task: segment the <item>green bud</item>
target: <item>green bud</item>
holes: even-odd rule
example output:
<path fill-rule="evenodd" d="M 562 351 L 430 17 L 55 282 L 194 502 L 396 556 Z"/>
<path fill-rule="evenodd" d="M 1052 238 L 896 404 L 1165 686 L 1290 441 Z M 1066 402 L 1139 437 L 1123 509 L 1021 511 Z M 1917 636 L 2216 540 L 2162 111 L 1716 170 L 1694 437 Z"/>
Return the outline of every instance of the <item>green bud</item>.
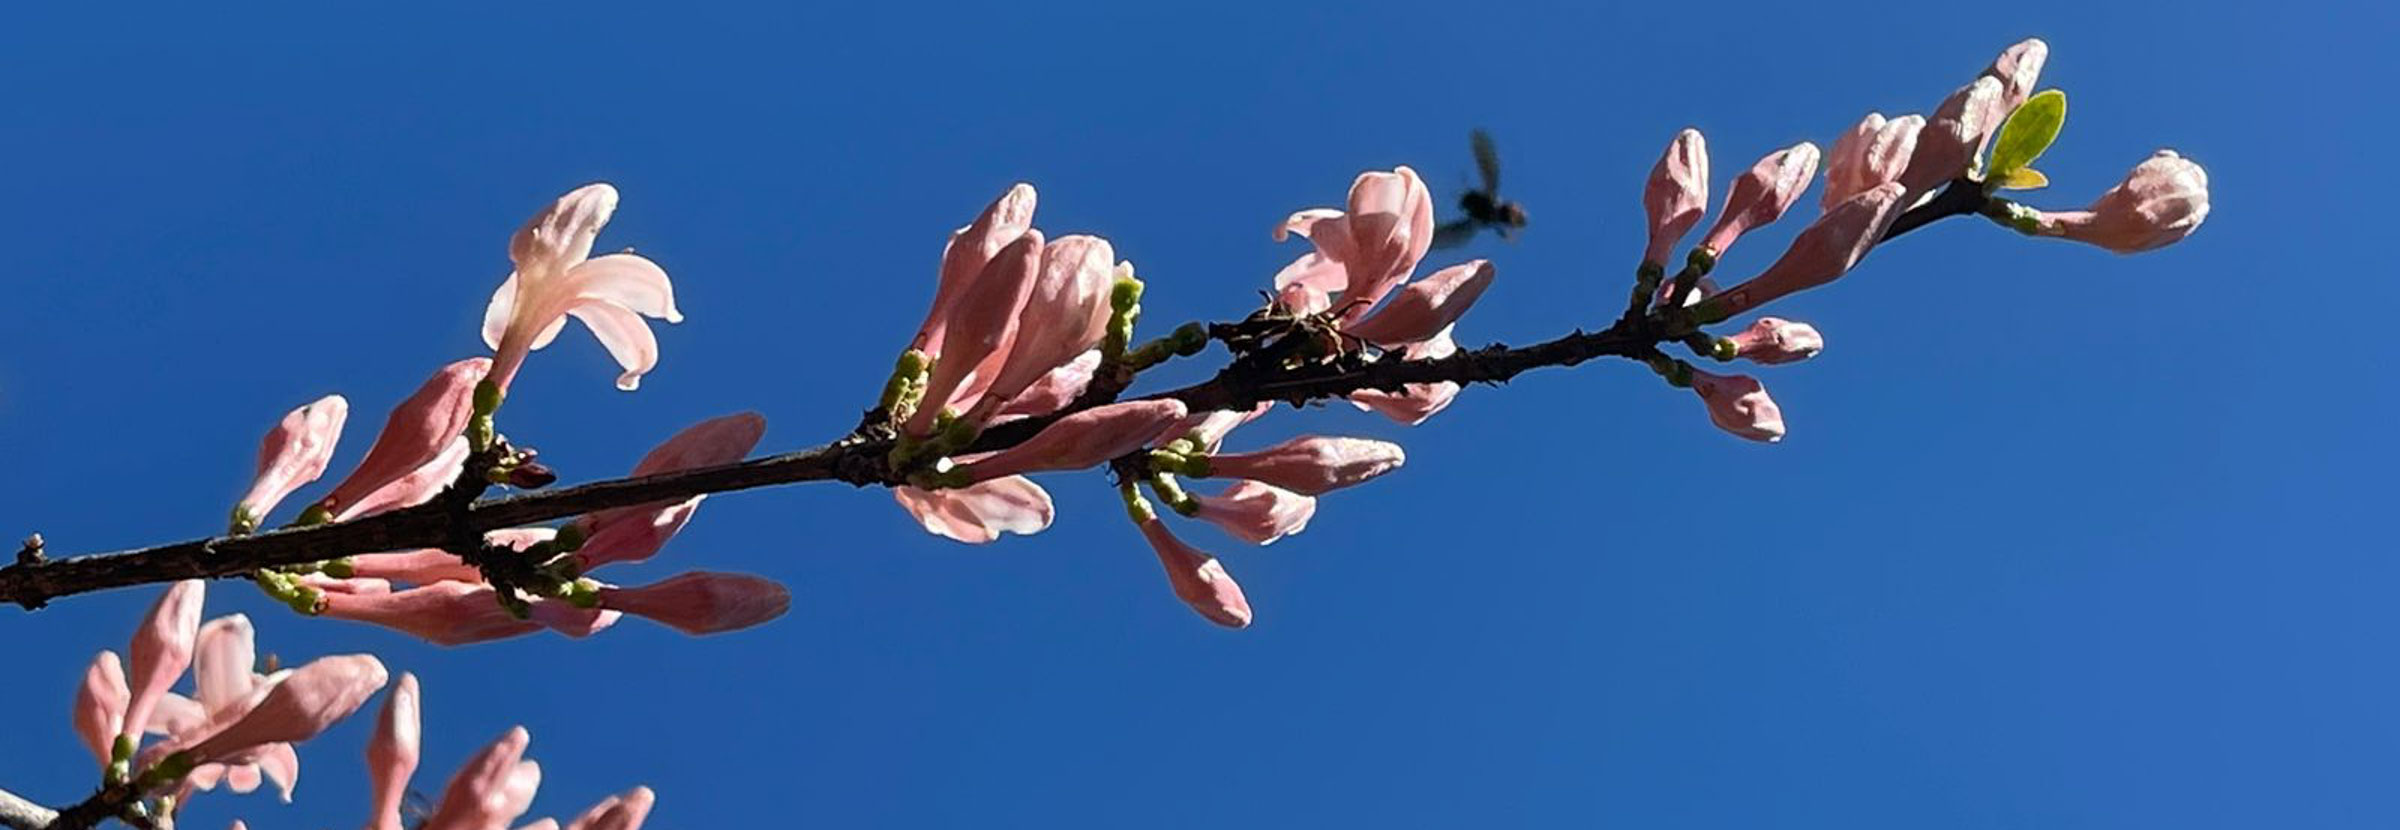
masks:
<path fill-rule="evenodd" d="M 334 519 L 331 509 L 322 503 L 312 505 L 305 509 L 292 524 L 298 527 L 310 527 L 329 523 Z"/>
<path fill-rule="evenodd" d="M 1117 278 L 1112 286 L 1111 301 L 1111 308 L 1118 316 L 1133 314 L 1146 288 L 1142 281 L 1128 274 Z"/>
<path fill-rule="evenodd" d="M 504 394 L 497 384 L 487 378 L 478 382 L 473 394 L 473 414 L 487 417 L 494 414 L 504 401 Z"/>
<path fill-rule="evenodd" d="M 2041 235 L 2040 214 L 2036 209 L 2007 199 L 1993 198 L 1985 203 L 1981 213 L 1996 223 L 2030 236 Z"/>
<path fill-rule="evenodd" d="M 1120 493 L 1130 519 L 1137 524 L 1145 523 L 1156 518 L 1156 513 L 1147 500 L 1141 497 L 1133 481 L 1128 480 L 1120 484 Z"/>
<path fill-rule="evenodd" d="M 562 553 L 571 553 L 579 550 L 588 539 L 588 532 L 580 522 L 571 522 L 560 527 L 552 542 L 556 550 Z"/>
<path fill-rule="evenodd" d="M 929 368 L 930 358 L 923 351 L 911 349 L 900 355 L 879 399 L 878 408 L 888 413 L 896 413 L 903 407 L 912 404 L 910 394 L 913 389 L 920 389 Z"/>
<path fill-rule="evenodd" d="M 1705 246 L 1696 246 L 1689 254 L 1687 258 L 1686 270 L 1696 272 L 1694 277 L 1705 276 L 1712 271 L 1717 261 L 1717 252 Z"/>
<path fill-rule="evenodd" d="M 599 582 L 586 578 L 580 578 L 567 583 L 563 598 L 573 606 L 586 609 L 596 608 L 600 606 L 601 599 Z"/>
<path fill-rule="evenodd" d="M 1637 283 L 1650 285 L 1654 291 L 1656 286 L 1664 280 L 1665 272 L 1663 264 L 1645 261 L 1638 266 L 1636 271 Z"/>
<path fill-rule="evenodd" d="M 1160 472 L 1152 474 L 1148 480 L 1150 487 L 1169 508 L 1182 515 L 1189 516 L 1197 514 L 1200 508 L 1199 502 L 1182 489 L 1172 474 Z"/>
<path fill-rule="evenodd" d="M 321 572 L 333 578 L 352 578 L 355 574 L 355 567 L 354 562 L 349 556 L 320 563 Z"/>
<path fill-rule="evenodd" d="M 231 512 L 228 535 L 240 536 L 249 534 L 257 528 L 259 519 L 252 512 L 247 504 L 237 504 Z"/>
<path fill-rule="evenodd" d="M 1730 339 L 1721 337 L 1714 339 L 1710 353 L 1713 358 L 1719 361 L 1731 361 L 1738 355 L 1738 345 Z"/>
<path fill-rule="evenodd" d="M 492 414 L 477 414 L 472 416 L 464 434 L 470 443 L 470 448 L 477 453 L 488 451 L 498 439 Z"/>

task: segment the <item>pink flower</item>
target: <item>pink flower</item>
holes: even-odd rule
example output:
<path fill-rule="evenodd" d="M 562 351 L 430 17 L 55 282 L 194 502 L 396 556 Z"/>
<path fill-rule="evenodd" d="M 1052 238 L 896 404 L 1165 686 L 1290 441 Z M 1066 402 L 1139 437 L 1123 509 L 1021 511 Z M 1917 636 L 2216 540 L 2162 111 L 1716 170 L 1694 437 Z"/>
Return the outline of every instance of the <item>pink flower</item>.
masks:
<path fill-rule="evenodd" d="M 517 619 L 500 606 L 495 588 L 487 584 L 444 580 L 390 593 L 323 592 L 318 605 L 318 616 L 368 623 L 406 633 L 439 645 L 450 646 L 491 641 L 530 633 L 548 625 L 574 637 L 589 634 L 613 624 L 618 615 L 614 611 L 576 608 L 556 599 L 533 600 L 533 619 Z"/>
<path fill-rule="evenodd" d="M 1761 317 L 1745 330 L 1724 339 L 1733 342 L 1736 356 L 1769 365 L 1794 362 L 1814 357 L 1822 350 L 1824 343 L 1818 331 L 1808 324 L 1788 321 L 1773 317 Z"/>
<path fill-rule="evenodd" d="M 245 532 L 253 528 L 293 491 L 319 478 L 327 468 L 348 413 L 348 402 L 339 395 L 330 395 L 292 411 L 264 438 L 258 458 L 257 473 L 250 491 L 236 504 L 237 528 Z"/>
<path fill-rule="evenodd" d="M 1376 389 L 1359 390 L 1349 394 L 1347 399 L 1360 408 L 1374 411 L 1394 421 L 1411 426 L 1420 424 L 1446 408 L 1462 390 L 1459 383 L 1448 381 L 1443 382 L 1406 384 L 1399 393 Z M 1451 328 L 1445 327 L 1431 338 L 1404 346 L 1398 352 L 1403 360 L 1433 360 L 1449 357 L 1458 351 Z"/>
<path fill-rule="evenodd" d="M 470 358 L 444 366 L 390 413 L 386 425 L 357 467 L 321 502 L 341 517 L 364 515 L 356 505 L 375 501 L 389 509 L 414 505 L 432 497 L 455 476 L 445 477 L 434 463 L 448 458 L 455 443 L 460 449 L 455 454 L 463 462 L 465 445 L 460 438 L 473 412 L 473 391 L 492 366 L 489 358 Z"/>
<path fill-rule="evenodd" d="M 1705 404 L 1712 422 L 1721 429 L 1748 440 L 1773 443 L 1782 440 L 1785 430 L 1779 408 L 1756 379 L 1746 376 L 1720 376 L 1694 369 L 1693 374 L 1693 388 Z"/>
<path fill-rule="evenodd" d="M 130 644 L 129 699 L 118 734 L 138 739 L 149 722 L 151 714 L 191 662 L 205 595 L 205 583 L 199 579 L 178 581 L 164 592 L 145 617 Z"/>
<path fill-rule="evenodd" d="M 531 737 L 523 727 L 513 727 L 462 766 L 449 781 L 431 814 L 417 830 L 485 830 L 504 827 L 525 812 L 538 788 L 540 777 L 539 765 L 522 757 Z"/>
<path fill-rule="evenodd" d="M 1948 182 L 1966 174 L 1970 162 L 1980 154 L 1985 141 L 1998 126 L 2002 113 L 1999 109 L 2004 93 L 2002 81 L 1989 76 L 1979 76 L 1976 80 L 1955 92 L 1938 108 L 1933 118 L 1919 134 L 1914 152 L 1898 181 L 1912 194 L 1928 193 Z"/>
<path fill-rule="evenodd" d="M 776 582 L 752 575 L 694 571 L 683 573 L 652 585 L 633 588 L 604 587 L 600 590 L 601 603 L 606 608 L 645 617 L 693 635 L 705 635 L 738 630 L 762 624 L 783 615 L 791 605 L 789 591 Z"/>
<path fill-rule="evenodd" d="M 170 730 L 170 740 L 183 741 L 185 732 L 206 728 L 203 724 L 228 723 L 259 703 L 259 689 L 282 678 L 256 674 L 255 632 L 245 615 L 235 614 L 211 620 L 200 628 L 193 667 L 195 694 L 192 723 Z M 220 778 L 229 782 L 235 792 L 249 792 L 257 786 L 262 775 L 278 784 L 282 799 L 287 804 L 298 773 L 298 757 L 289 743 L 274 742 L 259 746 L 253 754 L 257 760 L 200 765 L 193 770 L 186 782 L 202 790 L 212 790 Z"/>
<path fill-rule="evenodd" d="M 2014 45 L 2000 54 L 1983 74 L 2001 82 L 2002 92 L 1994 113 L 1994 118 L 2003 119 L 2026 101 L 2034 91 L 2048 54 L 2048 48 L 2045 42 L 2037 38 L 2029 38 Z M 1992 128 L 1997 129 L 1998 120 Z"/>
<path fill-rule="evenodd" d="M 1041 267 L 1017 321 L 1016 333 L 966 419 L 971 423 L 984 424 L 999 408 L 1053 371 L 1100 344 L 1112 315 L 1111 294 L 1117 274 L 1130 272 L 1130 267 L 1116 267 L 1113 248 L 1104 238 L 1071 234 L 1043 245 Z"/>
<path fill-rule="evenodd" d="M 638 786 L 622 794 L 608 796 L 566 826 L 566 830 L 639 830 L 654 804 L 655 794 L 647 787 Z"/>
<path fill-rule="evenodd" d="M 1804 142 L 1766 156 L 1733 183 L 1717 221 L 1700 243 L 1702 247 L 1721 257 L 1736 239 L 1749 231 L 1773 223 L 1795 203 L 1814 177 L 1820 158 L 1820 151 L 1813 143 Z"/>
<path fill-rule="evenodd" d="M 351 713 L 385 684 L 387 677 L 383 664 L 368 654 L 325 657 L 278 676 L 252 692 L 247 704 L 230 707 L 211 718 L 206 726 L 145 750 L 144 758 L 159 757 L 178 751 L 186 752 L 201 763 L 251 760 L 270 745 L 305 742 Z"/>
<path fill-rule="evenodd" d="M 618 192 L 609 184 L 597 183 L 573 190 L 531 218 L 511 239 L 510 256 L 517 269 L 501 284 L 487 309 L 483 333 L 487 345 L 496 351 L 491 380 L 505 392 L 530 351 L 545 347 L 562 330 L 568 315 L 583 321 L 623 369 L 616 386 L 631 391 L 658 360 L 658 346 L 643 316 L 681 322 L 667 274 L 651 260 L 630 252 L 589 257 L 597 235 L 618 206 Z"/>
<path fill-rule="evenodd" d="M 970 284 L 978 280 L 991 260 L 1030 229 L 1037 202 L 1037 193 L 1031 185 L 1019 182 L 984 210 L 972 224 L 953 233 L 943 252 L 935 296 L 926 318 L 910 347 L 936 357 L 942 355 L 947 330 L 954 310 Z"/>
<path fill-rule="evenodd" d="M 1692 313 L 1705 323 L 1723 320 L 1796 292 L 1832 282 L 1853 267 L 1879 240 L 1899 213 L 1897 208 L 1904 191 L 1899 183 L 1888 183 L 1851 198 L 1827 212 L 1800 233 L 1782 256 L 1757 276 L 1699 304 Z"/>
<path fill-rule="evenodd" d="M 1024 417 L 1047 415 L 1067 407 L 1088 388 L 1102 359 L 1100 350 L 1092 349 L 1057 367 L 1008 401 L 992 418 L 993 423 Z"/>
<path fill-rule="evenodd" d="M 1218 494 L 1192 494 L 1200 509 L 1193 517 L 1216 524 L 1229 534 L 1253 544 L 1265 545 L 1303 530 L 1316 511 L 1316 499 L 1256 481 L 1245 480 L 1237 482 Z"/>
<path fill-rule="evenodd" d="M 418 682 L 412 674 L 403 673 L 386 699 L 366 751 L 372 795 L 371 817 L 368 830 L 404 830 L 401 808 L 408 782 L 419 762 L 421 725 Z"/>
<path fill-rule="evenodd" d="M 688 522 L 704 497 L 696 496 L 679 502 L 663 502 L 600 511 L 578 519 L 587 538 L 576 554 L 584 571 L 611 562 L 648 560 Z M 764 417 L 754 412 L 744 412 L 702 421 L 675 434 L 648 453 L 631 471 L 635 478 L 734 463 L 746 457 L 755 447 L 767 426 Z"/>
<path fill-rule="evenodd" d="M 1076 412 L 1054 422 L 1024 442 L 962 466 L 969 481 L 982 481 L 1025 473 L 1081 469 L 1099 464 L 1149 444 L 1187 415 L 1185 405 L 1174 399 L 1126 401 Z"/>
<path fill-rule="evenodd" d="M 75 700 L 72 721 L 74 730 L 103 766 L 111 761 L 114 741 L 123 731 L 121 727 L 130 696 L 122 666 L 118 657 L 113 651 L 104 650 L 97 654 L 88 668 Z"/>
<path fill-rule="evenodd" d="M 1005 348 L 1018 335 L 1019 316 L 1041 270 L 1040 265 L 1044 239 L 1039 230 L 1028 230 L 991 259 L 979 276 L 967 285 L 952 309 L 952 318 L 944 329 L 943 346 L 928 377 L 925 395 L 906 427 L 910 435 L 929 435 L 937 417 L 945 408 L 973 406 L 961 393 L 981 372 L 998 370 L 981 368 L 989 358 L 1005 358 Z"/>
<path fill-rule="evenodd" d="M 1402 165 L 1389 173 L 1370 171 L 1357 176 L 1349 193 L 1347 212 L 1313 209 L 1294 214 L 1275 235 L 1279 242 L 1292 232 L 1310 238 L 1319 259 L 1297 264 L 1278 277 L 1278 290 L 1293 284 L 1307 284 L 1328 295 L 1338 290 L 1343 304 L 1351 309 L 1342 316 L 1345 321 L 1356 320 L 1411 274 L 1432 244 L 1434 217 L 1429 192 L 1414 170 Z M 1340 264 L 1341 282 L 1329 285 L 1332 274 L 1326 263 Z"/>
<path fill-rule="evenodd" d="M 1043 488 L 1020 475 L 985 480 L 966 487 L 930 491 L 906 486 L 891 488 L 896 501 L 929 532 L 969 544 L 982 544 L 994 541 L 1003 533 L 1030 535 L 1046 530 L 1056 514 L 1051 498 Z"/>
<path fill-rule="evenodd" d="M 1406 453 L 1397 444 L 1362 438 L 1301 436 L 1261 450 L 1244 453 L 1211 456 L 1208 462 L 1212 476 L 1256 480 L 1306 495 L 1317 495 L 1368 481 L 1403 465 Z"/>
<path fill-rule="evenodd" d="M 1384 306 L 1345 330 L 1352 335 L 1388 349 L 1432 338 L 1458 320 L 1489 287 L 1497 272 L 1487 260 L 1472 260 L 1407 284 Z"/>
<path fill-rule="evenodd" d="M 1912 114 L 1887 121 L 1878 113 L 1871 113 L 1839 140 L 1825 160 L 1826 186 L 1821 198 L 1822 208 L 1829 210 L 1860 193 L 1899 179 L 1914 154 L 1918 137 L 1925 124 L 1923 116 Z"/>
<path fill-rule="evenodd" d="M 2130 171 L 2125 179 L 2098 198 L 2087 210 L 2035 214 L 2039 234 L 2081 241 L 2123 254 L 2147 251 L 2178 242 L 2191 234 L 2204 222 L 2210 208 L 2206 170 L 2171 150 L 2162 149 Z"/>
<path fill-rule="evenodd" d="M 1237 629 L 1247 627 L 1254 618 L 1242 590 L 1216 558 L 1185 543 L 1173 536 L 1163 522 L 1154 517 L 1140 523 L 1141 532 L 1152 547 L 1164 568 L 1176 596 L 1205 618 L 1219 625 Z"/>
<path fill-rule="evenodd" d="M 1648 219 L 1649 239 L 1642 259 L 1645 264 L 1664 267 L 1673 247 L 1703 218 L 1709 190 L 1709 165 L 1704 138 L 1697 130 L 1686 128 L 1677 134 L 1651 172 L 1644 191 L 1644 205 Z"/>

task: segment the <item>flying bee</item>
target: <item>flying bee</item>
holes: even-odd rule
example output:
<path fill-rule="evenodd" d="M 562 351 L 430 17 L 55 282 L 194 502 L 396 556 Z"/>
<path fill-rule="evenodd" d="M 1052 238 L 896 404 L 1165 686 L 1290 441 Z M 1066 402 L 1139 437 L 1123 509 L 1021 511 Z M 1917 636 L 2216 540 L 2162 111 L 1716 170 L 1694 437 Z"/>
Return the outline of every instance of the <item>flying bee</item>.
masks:
<path fill-rule="evenodd" d="M 1482 228 L 1493 228 L 1504 240 L 1512 239 L 1511 232 L 1527 225 L 1527 214 L 1521 204 L 1499 198 L 1500 169 L 1494 142 L 1485 130 L 1478 128 L 1471 132 L 1471 145 L 1482 180 L 1481 189 L 1470 188 L 1460 196 L 1459 205 L 1463 217 L 1437 227 L 1431 247 L 1446 248 L 1461 245 L 1472 239 Z"/>

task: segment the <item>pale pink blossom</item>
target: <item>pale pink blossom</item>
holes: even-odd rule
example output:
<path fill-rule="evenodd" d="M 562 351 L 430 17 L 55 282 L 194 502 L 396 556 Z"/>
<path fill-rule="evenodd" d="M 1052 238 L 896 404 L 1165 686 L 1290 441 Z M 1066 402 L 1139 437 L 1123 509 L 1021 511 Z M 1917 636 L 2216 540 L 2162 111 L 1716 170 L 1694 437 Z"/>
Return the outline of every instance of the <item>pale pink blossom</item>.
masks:
<path fill-rule="evenodd" d="M 696 571 L 679 574 L 656 584 L 632 588 L 603 587 L 600 592 L 601 606 L 653 620 L 694 636 L 734 631 L 762 624 L 783 615 L 790 606 L 790 592 L 774 581 L 752 575 Z"/>
<path fill-rule="evenodd" d="M 1297 262 L 1278 278 L 1277 289 L 1304 284 L 1330 295 L 1338 290 L 1346 321 L 1355 321 L 1409 276 L 1433 243 L 1434 215 L 1429 191 L 1413 170 L 1403 165 L 1388 173 L 1369 170 L 1355 179 L 1349 194 L 1347 212 L 1314 208 L 1294 214 L 1276 234 L 1279 241 L 1294 233 L 1311 240 L 1320 259 L 1306 264 Z M 1340 264 L 1341 283 L 1329 286 L 1332 272 L 1324 266 L 1327 262 Z"/>
<path fill-rule="evenodd" d="M 522 759 L 531 737 L 523 727 L 513 727 L 473 757 L 453 775 L 432 811 L 417 830 L 486 830 L 503 827 L 526 811 L 538 787 L 540 776 L 538 763 Z"/>
<path fill-rule="evenodd" d="M 1820 151 L 1813 143 L 1803 142 L 1766 156 L 1733 182 L 1716 222 L 1699 245 L 1720 257 L 1741 235 L 1777 221 L 1797 201 L 1813 179 L 1820 160 Z"/>
<path fill-rule="evenodd" d="M 1102 359 L 1100 349 L 1090 349 L 1052 370 L 1027 388 L 1010 399 L 991 419 L 993 423 L 1024 417 L 1047 415 L 1066 407 L 1082 394 L 1090 385 Z"/>
<path fill-rule="evenodd" d="M 252 760 L 268 746 L 306 741 L 353 712 L 386 683 L 387 675 L 382 663 L 368 654 L 327 656 L 275 677 L 251 692 L 250 700 L 213 715 L 207 725 L 145 750 L 144 758 L 159 757 L 181 750 L 202 763 Z"/>
<path fill-rule="evenodd" d="M 1771 317 L 1762 317 L 1740 332 L 1725 338 L 1732 342 L 1737 357 L 1768 365 L 1788 363 L 1812 358 L 1823 350 L 1824 342 L 1821 335 L 1812 325 Z"/>
<path fill-rule="evenodd" d="M 983 372 L 997 371 L 997 365 L 985 369 L 987 359 L 1005 356 L 1004 349 L 1017 335 L 1020 313 L 1039 274 L 1044 238 L 1039 230 L 1028 230 L 987 262 L 982 273 L 964 288 L 945 330 L 943 348 L 928 376 L 924 397 L 906 427 L 910 435 L 929 435 L 938 415 L 946 408 L 972 406 L 973 400 L 964 400 L 960 393 Z"/>
<path fill-rule="evenodd" d="M 88 667 L 75 699 L 72 718 L 73 728 L 101 764 L 106 765 L 111 761 L 113 745 L 117 736 L 122 733 L 122 721 L 131 696 L 118 654 L 104 650 L 97 654 Z"/>
<path fill-rule="evenodd" d="M 954 309 L 967 290 L 984 272 L 991 260 L 1030 229 L 1037 202 L 1037 193 L 1030 184 L 1018 183 L 993 202 L 968 226 L 954 232 L 945 247 L 937 279 L 936 293 L 925 319 L 910 347 L 935 357 L 942 355 Z"/>
<path fill-rule="evenodd" d="M 1379 309 L 1344 330 L 1351 335 L 1387 348 L 1391 348 L 1426 340 L 1445 330 L 1460 318 L 1488 288 L 1497 273 L 1490 261 L 1478 259 L 1446 268 L 1424 278 L 1408 283 Z"/>
<path fill-rule="evenodd" d="M 1079 411 L 1050 424 L 1028 440 L 962 466 L 969 481 L 980 481 L 1027 473 L 1081 469 L 1099 464 L 1149 444 L 1188 415 L 1186 408 L 1178 399 L 1126 401 Z"/>
<path fill-rule="evenodd" d="M 453 445 L 464 446 L 460 438 L 473 412 L 473 390 L 493 366 L 488 358 L 471 358 L 445 365 L 391 412 L 383 429 L 359 465 L 321 501 L 338 516 L 362 515 L 354 506 L 371 501 L 387 503 L 387 509 L 403 506 L 407 499 L 395 497 L 423 495 L 426 499 L 439 492 L 439 485 L 426 492 L 428 479 L 446 487 L 450 479 L 427 474 L 427 468 L 455 453 L 462 462 L 465 454 L 451 449 Z M 405 481 L 409 493 L 387 492 Z"/>
<path fill-rule="evenodd" d="M 257 472 L 251 488 L 237 503 L 237 522 L 253 527 L 295 490 L 321 477 L 328 466 L 348 413 L 347 400 L 338 395 L 330 395 L 288 413 L 263 440 L 258 457 Z"/>
<path fill-rule="evenodd" d="M 1705 404 L 1712 423 L 1725 431 L 1746 439 L 1770 443 L 1780 441 L 1786 433 L 1780 411 L 1759 381 L 1749 376 L 1721 376 L 1694 369 L 1692 373 L 1692 387 Z"/>
<path fill-rule="evenodd" d="M 245 615 L 233 614 L 211 620 L 200 627 L 192 670 L 195 683 L 192 723 L 170 731 L 170 740 L 182 740 L 182 732 L 232 720 L 257 703 L 256 691 L 277 679 L 256 673 L 255 631 Z M 288 742 L 260 745 L 252 754 L 253 759 L 198 765 L 187 778 L 187 783 L 201 790 L 212 790 L 220 779 L 229 783 L 234 792 L 248 793 L 258 785 L 262 776 L 277 783 L 282 800 L 288 803 L 298 775 L 298 757 Z"/>
<path fill-rule="evenodd" d="M 1219 625 L 1237 629 L 1247 627 L 1252 620 L 1253 614 L 1239 586 L 1216 558 L 1183 542 L 1172 534 L 1162 521 L 1154 517 L 1140 523 L 1140 530 L 1160 560 L 1176 596 L 1204 618 Z"/>
<path fill-rule="evenodd" d="M 151 714 L 192 661 L 205 595 L 205 583 L 195 578 L 174 583 L 149 610 L 129 645 L 129 698 L 118 734 L 138 739 L 149 722 Z"/>
<path fill-rule="evenodd" d="M 565 826 L 565 830 L 640 830 L 655 802 L 655 794 L 647 787 L 637 786 L 624 793 L 607 797 Z"/>
<path fill-rule="evenodd" d="M 375 730 L 368 742 L 366 753 L 372 794 L 371 816 L 366 830 L 404 830 L 402 807 L 408 783 L 420 760 L 421 720 L 418 682 L 413 674 L 402 673 L 387 696 Z"/>
<path fill-rule="evenodd" d="M 1703 135 L 1695 129 L 1686 128 L 1677 134 L 1651 172 L 1645 186 L 1643 201 L 1648 220 L 1649 238 L 1642 260 L 1646 264 L 1663 268 L 1673 248 L 1704 216 L 1709 190 L 1709 162 Z"/>
<path fill-rule="evenodd" d="M 1394 421 L 1411 426 L 1418 425 L 1445 409 L 1461 391 L 1461 384 L 1451 381 L 1406 384 L 1398 393 L 1377 389 L 1362 389 L 1351 393 L 1346 397 L 1359 408 L 1376 412 Z M 1431 338 L 1406 345 L 1399 350 L 1398 356 L 1405 360 L 1434 360 L 1448 357 L 1459 351 L 1450 327 L 1445 327 Z"/>
<path fill-rule="evenodd" d="M 587 635 L 614 623 L 618 613 L 610 610 L 576 608 L 559 599 L 533 599 L 533 617 L 519 620 L 499 604 L 496 590 L 492 585 L 445 580 L 383 594 L 357 594 L 328 591 L 319 596 L 318 616 L 368 623 L 406 633 L 439 645 L 450 646 L 498 640 L 530 633 L 547 625 L 571 636 Z"/>
<path fill-rule="evenodd" d="M 454 484 L 471 452 L 471 447 L 467 439 L 462 436 L 450 440 L 431 460 L 333 512 L 334 519 L 340 521 L 419 505 L 429 501 Z"/>
<path fill-rule="evenodd" d="M 1104 238 L 1069 234 L 1043 245 L 1040 269 L 1017 320 L 1016 333 L 965 420 L 981 425 L 1004 405 L 1054 370 L 1100 345 L 1112 315 L 1111 294 L 1117 274 L 1131 271 L 1115 265 L 1113 248 Z"/>
<path fill-rule="evenodd" d="M 1299 493 L 1313 496 L 1365 482 L 1402 466 L 1406 456 L 1400 445 L 1364 438 L 1301 436 L 1258 451 L 1212 456 L 1208 462 L 1212 476 L 1256 480 Z"/>
<path fill-rule="evenodd" d="M 1826 212 L 1799 234 L 1779 258 L 1757 276 L 1701 303 L 1693 312 L 1699 320 L 1711 322 L 1725 319 L 1799 291 L 1826 284 L 1842 276 L 1871 250 L 1898 215 L 1904 191 L 1899 183 L 1888 183 L 1849 199 Z"/>
<path fill-rule="evenodd" d="M 616 382 L 619 389 L 635 390 L 641 377 L 657 365 L 658 345 L 643 316 L 680 323 L 668 275 L 650 259 L 629 252 L 590 257 L 597 235 L 618 206 L 618 193 L 610 184 L 595 183 L 571 191 L 534 216 L 512 237 L 509 254 L 516 268 L 496 292 L 488 306 L 483 329 L 485 344 L 496 351 L 490 379 L 505 392 L 530 352 L 545 347 L 562 330 L 569 315 L 584 322 L 623 370 Z"/>
<path fill-rule="evenodd" d="M 1826 183 L 1820 206 L 1828 210 L 1860 193 L 1899 179 L 1914 154 L 1918 137 L 1926 122 L 1921 115 L 1909 114 L 1887 121 L 1878 113 L 1871 113 L 1839 140 L 1824 161 Z"/>
<path fill-rule="evenodd" d="M 905 486 L 891 488 L 895 500 L 929 532 L 971 545 L 993 542 L 1003 533 L 1030 535 L 1044 531 L 1054 519 L 1055 509 L 1048 492 L 1024 476 L 1010 476 L 978 482 L 968 487 L 928 490 Z"/>
<path fill-rule="evenodd" d="M 1244 480 L 1235 483 L 1218 494 L 1192 494 L 1199 510 L 1193 516 L 1217 525 L 1229 534 L 1253 544 L 1265 545 L 1303 530 L 1316 512 L 1316 499 L 1257 481 Z"/>
<path fill-rule="evenodd" d="M 2036 212 L 2038 233 L 2080 241 L 2122 254 L 2147 251 L 2178 242 L 2195 231 L 2205 220 L 2210 208 L 2206 170 L 2171 150 L 2159 150 L 2083 211 Z"/>
<path fill-rule="evenodd" d="M 1979 156 L 1986 140 L 1998 126 L 2004 86 L 2000 80 L 1989 76 L 1980 76 L 1947 98 L 1919 134 L 1914 152 L 1898 181 L 1912 194 L 1924 194 L 1966 174 L 1969 164 Z"/>
<path fill-rule="evenodd" d="M 677 502 L 660 502 L 601 511 L 578 518 L 586 539 L 576 554 L 585 571 L 610 562 L 641 561 L 651 557 L 688 522 L 704 497 L 696 496 Z M 680 431 L 647 453 L 630 474 L 636 478 L 735 463 L 748 456 L 762 437 L 767 421 L 754 411 L 711 418 Z"/>
<path fill-rule="evenodd" d="M 2003 119 L 2026 101 L 2034 92 L 2048 55 L 2047 43 L 2037 38 L 2029 38 L 2006 49 L 1983 74 L 2002 82 L 2002 91 L 1994 116 Z"/>

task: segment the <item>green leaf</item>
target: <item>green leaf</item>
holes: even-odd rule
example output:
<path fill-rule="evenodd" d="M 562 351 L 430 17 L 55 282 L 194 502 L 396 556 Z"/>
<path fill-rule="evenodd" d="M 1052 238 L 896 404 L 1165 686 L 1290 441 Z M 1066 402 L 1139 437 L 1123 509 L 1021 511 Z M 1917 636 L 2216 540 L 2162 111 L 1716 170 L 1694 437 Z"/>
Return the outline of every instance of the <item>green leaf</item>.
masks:
<path fill-rule="evenodd" d="M 1999 130 L 1992 150 L 1990 162 L 1985 179 L 2005 186 L 2016 177 L 2017 172 L 2028 168 L 2057 138 L 2063 126 L 2066 112 L 2066 98 L 2061 90 L 2051 89 L 2035 94 L 2013 112 Z"/>
<path fill-rule="evenodd" d="M 2015 190 L 2031 190 L 2046 187 L 2049 183 L 2045 175 L 2029 167 L 2020 167 L 2010 172 L 2003 178 L 1995 181 L 1995 185 L 1998 189 Z"/>

